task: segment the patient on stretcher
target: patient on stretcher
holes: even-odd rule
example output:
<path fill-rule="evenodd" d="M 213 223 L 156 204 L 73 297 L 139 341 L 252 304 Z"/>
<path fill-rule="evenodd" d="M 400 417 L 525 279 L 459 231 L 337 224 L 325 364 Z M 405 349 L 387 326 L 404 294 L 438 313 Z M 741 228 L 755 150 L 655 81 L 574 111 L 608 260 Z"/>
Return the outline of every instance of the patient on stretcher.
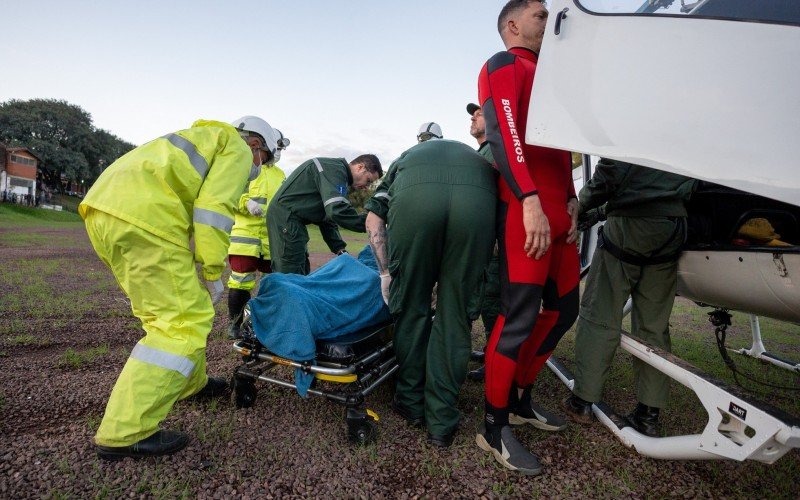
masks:
<path fill-rule="evenodd" d="M 260 282 L 258 293 L 249 303 L 253 328 L 258 341 L 275 355 L 295 361 L 314 361 L 316 353 L 316 339 L 332 339 L 374 325 L 388 322 L 392 317 L 382 298 L 380 287 L 380 280 L 370 248 L 366 246 L 357 259 L 347 254 L 339 256 L 307 276 L 291 274 L 274 273 L 263 276 Z M 305 395 L 313 379 L 313 375 L 296 370 L 296 383 L 299 394 Z"/>

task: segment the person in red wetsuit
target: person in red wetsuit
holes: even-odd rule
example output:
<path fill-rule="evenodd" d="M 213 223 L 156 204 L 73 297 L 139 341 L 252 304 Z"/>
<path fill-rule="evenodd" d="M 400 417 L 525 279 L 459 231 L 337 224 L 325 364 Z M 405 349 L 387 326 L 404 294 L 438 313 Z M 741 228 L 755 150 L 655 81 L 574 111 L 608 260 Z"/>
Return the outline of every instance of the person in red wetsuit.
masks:
<path fill-rule="evenodd" d="M 529 474 L 539 474 L 542 469 L 537 458 L 516 439 L 508 424 L 530 424 L 546 430 L 563 430 L 567 421 L 534 403 L 530 394 L 533 383 L 560 339 L 577 318 L 579 299 L 579 264 L 576 244 L 578 204 L 572 180 L 571 156 L 569 152 L 525 144 L 525 130 L 532 86 L 548 13 L 540 0 L 511 0 L 501 10 L 498 20 L 498 30 L 507 50 L 496 54 L 483 66 L 479 79 L 479 97 L 486 123 L 487 137 L 500 175 L 498 182 L 499 204 L 497 218 L 497 232 L 500 248 L 501 309 L 487 345 L 485 382 L 486 408 L 484 427 L 476 437 L 477 444 L 507 468 Z"/>

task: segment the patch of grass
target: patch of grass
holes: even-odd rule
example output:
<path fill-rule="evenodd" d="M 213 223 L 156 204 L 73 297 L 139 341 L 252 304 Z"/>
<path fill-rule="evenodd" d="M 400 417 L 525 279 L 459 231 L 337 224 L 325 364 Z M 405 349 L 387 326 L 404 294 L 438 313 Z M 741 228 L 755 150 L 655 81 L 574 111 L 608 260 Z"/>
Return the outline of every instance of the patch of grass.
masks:
<path fill-rule="evenodd" d="M 30 247 L 43 246 L 50 243 L 46 236 L 33 233 L 22 233 L 4 232 L 0 234 L 0 245 L 7 248 L 18 247 Z"/>
<path fill-rule="evenodd" d="M 492 492 L 496 495 L 502 497 L 509 497 L 515 494 L 515 484 L 510 481 L 505 481 L 503 482 L 496 482 L 492 484 Z"/>
<path fill-rule="evenodd" d="M 347 244 L 347 249 L 351 255 L 356 256 L 369 241 L 365 233 L 358 233 L 340 228 L 339 230 L 343 239 Z M 309 236 L 308 251 L 311 253 L 323 253 L 330 252 L 330 250 L 322 238 L 318 226 L 314 225 L 307 226 Z"/>
<path fill-rule="evenodd" d="M 77 213 L 19 206 L 10 204 L 0 204 L 0 227 L 5 227 L 22 224 L 27 225 L 36 225 L 51 226 L 55 223 L 71 223 L 82 224 L 82 219 Z"/>
<path fill-rule="evenodd" d="M 139 480 L 133 487 L 133 491 L 144 496 L 159 499 L 185 499 L 191 497 L 191 490 L 189 481 L 175 480 L 170 480 L 167 474 L 163 474 L 160 466 L 156 466 L 151 469 L 145 471 L 139 476 Z"/>
<path fill-rule="evenodd" d="M 109 353 L 109 349 L 106 344 L 96 347 L 81 351 L 77 351 L 69 347 L 57 361 L 57 366 L 63 368 L 79 368 L 98 359 L 103 357 Z"/>
<path fill-rule="evenodd" d="M 5 407 L 6 401 L 5 396 L 1 391 L 0 394 L 0 410 L 3 410 Z"/>
<path fill-rule="evenodd" d="M 90 415 L 86 417 L 86 423 L 88 428 L 94 433 L 97 431 L 101 422 L 102 418 L 102 414 L 98 414 L 94 415 Z"/>
<path fill-rule="evenodd" d="M 22 334 L 14 336 L 7 338 L 7 342 L 11 345 L 18 346 L 27 346 L 34 345 L 38 344 L 39 339 L 31 334 Z"/>
<path fill-rule="evenodd" d="M 47 498 L 55 500 L 66 500 L 70 499 L 75 498 L 73 495 L 68 492 L 63 491 L 59 489 L 52 489 L 47 493 Z"/>
<path fill-rule="evenodd" d="M 71 212 L 77 214 L 78 209 L 78 205 L 82 202 L 82 199 L 75 196 L 64 195 L 60 194 L 56 194 L 54 198 L 54 204 L 61 205 L 64 211 Z"/>
<path fill-rule="evenodd" d="M 19 315 L 36 319 L 54 318 L 53 322 L 65 318 L 79 320 L 92 311 L 106 311 L 97 302 L 106 300 L 110 291 L 116 291 L 117 286 L 110 273 L 105 273 L 103 278 L 90 281 L 90 286 L 72 287 L 53 287 L 52 283 L 56 280 L 65 278 L 77 284 L 86 282 L 82 268 L 74 259 L 64 258 L 52 258 L 50 259 L 30 259 L 17 261 L 14 266 L 9 266 L 0 270 L 0 281 L 18 292 L 8 295 L 0 304 L 0 314 Z M 107 308 L 113 311 L 117 308 Z"/>

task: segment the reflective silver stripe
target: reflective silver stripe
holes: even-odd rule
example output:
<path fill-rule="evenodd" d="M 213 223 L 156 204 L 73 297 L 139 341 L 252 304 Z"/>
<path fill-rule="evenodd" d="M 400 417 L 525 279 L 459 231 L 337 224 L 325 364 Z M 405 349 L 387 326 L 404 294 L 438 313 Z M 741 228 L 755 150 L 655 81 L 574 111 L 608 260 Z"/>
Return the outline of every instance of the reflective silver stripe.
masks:
<path fill-rule="evenodd" d="M 255 273 L 239 273 L 231 272 L 231 278 L 235 281 L 241 283 L 255 281 Z"/>
<path fill-rule="evenodd" d="M 349 200 L 347 198 L 343 197 L 339 196 L 341 197 L 337 197 L 331 198 L 329 199 L 324 202 L 324 206 L 327 206 L 333 203 L 342 202 L 346 202 L 344 203 L 350 204 Z"/>
<path fill-rule="evenodd" d="M 143 362 L 181 373 L 184 377 L 189 378 L 195 368 L 195 363 L 185 357 L 152 348 L 137 342 L 129 357 Z"/>
<path fill-rule="evenodd" d="M 216 228 L 229 234 L 234 224 L 234 220 L 224 215 L 208 210 L 200 208 L 194 208 L 193 212 L 194 222 L 204 224 Z"/>
<path fill-rule="evenodd" d="M 315 158 L 312 159 L 312 160 L 320 173 L 323 172 L 323 168 L 320 162 Z"/>
<path fill-rule="evenodd" d="M 265 197 L 252 197 L 251 200 L 257 202 L 255 203 L 264 204 L 267 202 L 267 198 Z"/>
<path fill-rule="evenodd" d="M 164 136 L 163 137 L 176 147 L 182 150 L 187 156 L 190 162 L 203 180 L 208 172 L 209 167 L 204 157 L 198 153 L 195 145 L 186 139 L 174 133 L 171 133 Z"/>
<path fill-rule="evenodd" d="M 232 243 L 239 243 L 253 245 L 260 246 L 261 242 L 259 238 L 252 238 L 240 236 L 231 236 L 230 241 Z"/>
<path fill-rule="evenodd" d="M 374 196 L 376 198 L 386 198 L 387 200 L 391 200 L 391 199 L 390 195 L 386 192 L 382 192 L 378 193 L 375 193 Z"/>

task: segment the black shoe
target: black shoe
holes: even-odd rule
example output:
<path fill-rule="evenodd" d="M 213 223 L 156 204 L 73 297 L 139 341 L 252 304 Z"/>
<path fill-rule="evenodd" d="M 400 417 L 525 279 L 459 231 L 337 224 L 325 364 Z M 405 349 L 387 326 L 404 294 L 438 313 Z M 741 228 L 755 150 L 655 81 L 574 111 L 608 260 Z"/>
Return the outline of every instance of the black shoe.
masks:
<path fill-rule="evenodd" d="M 407 422 L 408 425 L 415 428 L 420 428 L 424 426 L 424 417 L 420 416 L 416 416 L 412 415 L 408 409 L 398 402 L 396 396 L 392 401 L 391 406 L 392 410 Z"/>
<path fill-rule="evenodd" d="M 159 430 L 154 434 L 131 445 L 122 447 L 109 447 L 96 445 L 96 449 L 98 457 L 105 460 L 114 461 L 128 457 L 139 458 L 153 456 L 169 455 L 181 450 L 189 443 L 190 439 L 188 435 L 182 432 L 166 430 Z"/>
<path fill-rule="evenodd" d="M 655 407 L 650 407 L 639 402 L 634 410 L 624 418 L 635 430 L 650 437 L 659 437 L 659 427 L 658 422 L 660 413 L 660 409 Z"/>
<path fill-rule="evenodd" d="M 563 408 L 568 417 L 575 422 L 582 424 L 590 424 L 593 418 L 592 403 L 583 400 L 575 395 L 572 395 L 563 401 Z"/>
<path fill-rule="evenodd" d="M 472 381 L 480 381 L 484 380 L 485 376 L 485 364 L 474 370 L 468 371 L 467 378 Z"/>
<path fill-rule="evenodd" d="M 472 350 L 470 356 L 470 360 L 473 361 L 483 362 L 485 358 L 485 352 L 482 350 Z"/>
<path fill-rule="evenodd" d="M 456 430 L 451 431 L 453 432 L 443 435 L 435 435 L 428 432 L 427 436 L 427 440 L 428 444 L 437 448 L 446 448 L 450 447 L 454 440 Z"/>
<path fill-rule="evenodd" d="M 529 424 L 539 429 L 550 431 L 559 431 L 564 430 L 567 426 L 567 421 L 562 416 L 558 415 L 529 399 L 523 399 L 523 402 L 511 409 L 509 416 L 509 423 L 512 425 L 518 425 Z"/>
<path fill-rule="evenodd" d="M 197 401 L 203 401 L 224 396 L 228 393 L 229 385 L 225 379 L 218 377 L 208 377 L 208 380 L 205 386 L 198 392 L 192 395 L 189 399 Z"/>
<path fill-rule="evenodd" d="M 476 436 L 476 442 L 482 450 L 492 453 L 495 459 L 506 468 L 527 475 L 539 475 L 543 469 L 536 456 L 527 450 L 515 437 L 510 427 L 506 425 L 501 427 L 495 426 L 488 427 L 484 424 Z"/>

